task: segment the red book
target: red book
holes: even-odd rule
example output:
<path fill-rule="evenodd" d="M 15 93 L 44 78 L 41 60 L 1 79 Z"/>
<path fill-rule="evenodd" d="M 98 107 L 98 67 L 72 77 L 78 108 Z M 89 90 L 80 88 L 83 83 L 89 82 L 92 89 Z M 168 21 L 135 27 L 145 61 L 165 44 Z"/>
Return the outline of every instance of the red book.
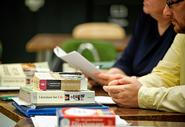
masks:
<path fill-rule="evenodd" d="M 58 110 L 57 114 L 58 118 L 58 127 L 115 127 L 115 114 L 109 109 L 97 109 L 73 108 L 63 108 L 59 110 Z"/>

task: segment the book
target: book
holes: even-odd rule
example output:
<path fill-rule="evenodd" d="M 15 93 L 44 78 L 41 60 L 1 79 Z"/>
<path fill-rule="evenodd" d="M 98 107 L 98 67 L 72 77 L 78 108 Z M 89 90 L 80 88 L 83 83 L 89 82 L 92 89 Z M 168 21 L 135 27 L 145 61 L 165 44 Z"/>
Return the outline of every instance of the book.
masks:
<path fill-rule="evenodd" d="M 86 80 L 84 75 L 80 74 L 70 73 L 66 73 L 52 72 L 44 73 L 40 72 L 36 72 L 32 80 L 32 85 L 35 89 L 40 90 L 87 90 L 87 80 Z"/>
<path fill-rule="evenodd" d="M 31 117 L 31 119 L 34 125 L 34 127 L 57 127 L 57 116 L 52 116 L 50 115 L 46 116 L 42 116 L 38 115 L 40 116 L 35 116 Z M 116 115 L 115 118 L 116 116 L 115 120 L 116 118 L 116 127 L 135 127 L 133 126 L 129 126 L 132 124 L 130 123 L 129 123 L 125 120 L 121 118 L 119 117 L 121 116 Z M 142 126 L 134 126 L 136 127 L 140 127 Z M 79 127 L 78 125 L 77 127 Z"/>
<path fill-rule="evenodd" d="M 56 56 L 60 58 L 66 62 L 70 65 L 77 69 L 78 69 L 84 73 L 86 75 L 92 78 L 93 79 L 95 79 L 95 74 L 99 72 L 99 69 L 98 69 L 90 62 L 84 57 L 79 53 L 75 51 L 73 51 L 69 53 L 67 53 L 59 47 L 58 46 L 54 48 L 54 52 L 56 55 Z"/>
<path fill-rule="evenodd" d="M 41 91 L 30 88 L 32 87 L 25 86 L 23 87 L 21 87 L 19 93 L 18 97 L 22 100 L 28 103 L 34 104 L 37 105 L 52 105 L 69 104 L 88 104 L 95 103 L 95 99 L 94 101 L 95 96 L 95 92 L 90 90 L 78 91 L 71 91 L 53 90 Z"/>
<path fill-rule="evenodd" d="M 115 114 L 109 109 L 95 109 L 77 108 L 62 108 L 57 111 L 58 125 L 58 127 L 93 127 L 115 127 L 116 123 L 115 118 Z"/>
<path fill-rule="evenodd" d="M 26 75 L 25 75 L 21 64 L 1 64 L 0 67 L 0 86 L 14 87 L 16 86 L 21 87 L 19 86 L 24 86 L 26 83 Z"/>
<path fill-rule="evenodd" d="M 43 62 L 39 63 L 22 63 L 6 64 L 1 64 L 0 67 L 0 87 L 14 87 L 12 88 L 23 86 L 27 84 L 30 84 L 30 81 L 33 76 L 35 72 L 40 71 L 45 71 L 49 72 L 50 70 L 48 64 L 46 62 Z"/>

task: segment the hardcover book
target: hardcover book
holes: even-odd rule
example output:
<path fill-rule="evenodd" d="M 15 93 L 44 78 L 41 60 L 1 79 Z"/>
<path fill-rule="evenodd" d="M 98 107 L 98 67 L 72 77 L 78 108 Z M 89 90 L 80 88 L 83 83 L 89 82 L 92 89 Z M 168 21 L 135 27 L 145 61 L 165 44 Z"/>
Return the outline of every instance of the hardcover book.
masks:
<path fill-rule="evenodd" d="M 32 80 L 32 84 L 33 88 L 34 88 L 38 90 L 44 90 L 42 91 L 49 90 L 87 90 L 87 82 L 84 76 L 82 75 L 70 73 L 67 74 L 55 72 L 50 72 L 46 73 L 35 73 L 35 74 Z"/>

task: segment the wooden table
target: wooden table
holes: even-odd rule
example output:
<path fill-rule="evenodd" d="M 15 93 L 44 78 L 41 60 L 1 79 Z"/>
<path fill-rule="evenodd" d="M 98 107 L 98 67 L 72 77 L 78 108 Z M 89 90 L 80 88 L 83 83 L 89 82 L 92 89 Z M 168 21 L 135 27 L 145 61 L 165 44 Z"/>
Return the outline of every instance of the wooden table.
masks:
<path fill-rule="evenodd" d="M 17 122 L 22 119 L 26 119 L 26 117 L 25 117 L 17 110 L 16 110 L 14 106 L 12 106 L 11 102 L 3 101 L 0 100 L 0 112 L 14 121 Z M 17 95 L 18 91 L 3 91 L 5 92 L 0 91 L 0 96 L 9 95 Z"/>
<path fill-rule="evenodd" d="M 130 121 L 134 124 L 132 125 L 145 125 L 149 124 L 153 126 L 154 125 L 161 125 L 173 127 L 172 125 L 181 127 L 185 126 L 185 114 L 179 113 L 171 113 L 159 111 L 151 110 L 137 109 L 133 109 L 118 107 L 114 105 L 112 106 L 110 106 L 116 114 L 128 121 Z M 22 124 L 21 120 L 22 121 L 24 121 L 23 123 L 31 124 L 30 123 L 28 119 L 27 121 L 27 117 L 24 116 L 17 110 L 12 106 L 11 102 L 1 101 L 0 102 L 0 112 L 11 119 L 17 122 L 19 123 L 17 124 Z M 96 95 L 107 95 L 101 88 L 97 87 L 96 87 L 92 89 L 96 91 Z M 6 92 L 2 92 L 1 90 L 0 95 L 17 95 L 18 91 Z"/>
<path fill-rule="evenodd" d="M 153 127 L 151 126 L 156 127 L 185 127 L 185 122 L 170 122 L 164 121 L 166 122 L 162 121 L 135 121 L 127 120 L 128 123 L 130 123 L 130 126 L 144 126 Z M 25 120 L 21 120 L 18 122 L 17 123 L 15 127 L 34 127 L 33 123 L 32 123 L 31 119 L 23 119 Z"/>

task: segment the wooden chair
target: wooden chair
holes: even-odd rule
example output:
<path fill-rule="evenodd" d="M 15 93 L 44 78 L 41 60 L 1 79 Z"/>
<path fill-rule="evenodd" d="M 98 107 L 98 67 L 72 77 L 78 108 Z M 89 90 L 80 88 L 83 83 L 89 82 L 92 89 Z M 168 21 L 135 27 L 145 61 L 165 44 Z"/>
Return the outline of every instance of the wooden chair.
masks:
<path fill-rule="evenodd" d="M 125 31 L 122 27 L 117 24 L 113 23 L 97 22 L 93 22 L 91 23 L 86 23 L 80 24 L 75 27 L 72 32 L 72 34 L 74 38 L 83 39 L 96 39 L 111 40 L 115 40 L 124 39 L 126 35 L 125 36 Z"/>

